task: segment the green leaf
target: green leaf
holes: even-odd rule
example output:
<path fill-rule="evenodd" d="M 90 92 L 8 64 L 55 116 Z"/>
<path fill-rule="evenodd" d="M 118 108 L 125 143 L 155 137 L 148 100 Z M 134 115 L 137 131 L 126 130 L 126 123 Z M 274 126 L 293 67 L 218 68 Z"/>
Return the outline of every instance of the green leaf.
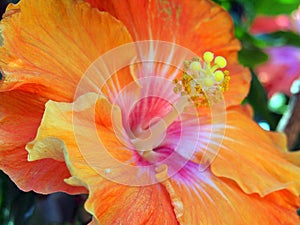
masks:
<path fill-rule="evenodd" d="M 300 35 L 296 33 L 292 32 L 291 32 L 280 31 L 269 34 L 261 36 L 270 44 L 274 46 L 274 42 L 276 46 L 280 45 L 291 45 L 295 46 L 300 47 Z"/>
<path fill-rule="evenodd" d="M 237 26 L 235 28 L 235 36 L 240 40 L 242 44 L 242 49 L 238 52 L 239 62 L 245 66 L 249 67 L 253 67 L 264 62 L 268 60 L 268 55 L 261 49 L 266 46 L 265 42 L 249 34 L 247 30 L 246 31 L 243 27 Z"/>
<path fill-rule="evenodd" d="M 243 47 L 240 52 L 239 50 L 238 56 L 239 58 L 239 62 L 245 66 L 249 67 L 253 67 L 264 62 L 268 60 L 268 55 L 265 53 L 260 49 L 252 46 L 251 48 Z"/>
<path fill-rule="evenodd" d="M 233 2 L 234 1 L 224 0 L 212 0 L 215 2 L 220 5 L 227 10 L 229 10 L 230 9 Z"/>
<path fill-rule="evenodd" d="M 30 192 L 26 193 L 21 192 L 14 200 L 11 205 L 10 214 L 10 220 L 14 222 L 14 224 L 18 224 L 29 225 L 29 220 L 32 214 L 34 209 L 34 205 L 35 197 L 34 193 Z"/>
<path fill-rule="evenodd" d="M 275 130 L 279 118 L 277 118 L 274 114 L 269 111 L 268 106 L 268 100 L 267 95 L 265 90 L 259 81 L 256 75 L 253 71 L 251 71 L 252 77 L 251 85 L 250 87 L 250 91 L 246 99 L 246 103 L 247 101 L 253 107 L 255 114 L 256 117 L 261 117 L 266 121 L 267 121 L 271 128 L 271 130 Z"/>
<path fill-rule="evenodd" d="M 245 0 L 248 1 L 252 1 L 253 3 L 257 14 L 270 15 L 289 14 L 295 10 L 296 10 L 299 5 L 299 0 Z"/>

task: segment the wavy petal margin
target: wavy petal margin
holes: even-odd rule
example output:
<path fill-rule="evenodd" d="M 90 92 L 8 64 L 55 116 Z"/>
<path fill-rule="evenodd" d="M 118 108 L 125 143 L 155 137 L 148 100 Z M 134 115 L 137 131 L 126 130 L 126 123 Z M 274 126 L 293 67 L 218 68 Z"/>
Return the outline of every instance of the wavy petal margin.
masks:
<path fill-rule="evenodd" d="M 242 190 L 248 193 L 257 193 L 261 196 L 267 195 L 275 191 L 286 189 L 299 197 L 300 191 L 300 168 L 298 164 L 300 153 L 288 152 L 285 145 L 286 141 L 283 134 L 269 132 L 264 130 L 255 123 L 249 116 L 244 114 L 241 110 L 236 110 L 232 109 L 227 111 L 227 121 L 225 135 L 216 159 L 212 162 L 211 167 L 212 173 L 218 176 L 231 179 L 238 183 Z"/>
<path fill-rule="evenodd" d="M 40 124 L 40 121 L 43 113 L 45 100 L 34 94 L 27 93 L 22 91 L 9 91 L 11 92 L 0 93 L 0 125 L 0 169 L 7 173 L 20 189 L 27 191 L 33 190 L 38 193 L 47 194 L 59 191 L 63 191 L 72 194 L 81 193 L 85 193 L 87 189 L 70 186 L 63 182 L 64 178 L 69 178 L 70 174 L 66 167 L 65 163 L 50 159 L 45 159 L 34 162 L 27 162 L 28 155 L 25 150 L 25 146 L 27 142 L 33 139 Z"/>
<path fill-rule="evenodd" d="M 257 225 L 261 224 L 288 225 L 295 225 L 300 219 L 297 214 L 297 210 L 300 205 L 300 199 L 295 196 L 286 190 L 276 191 L 263 197 L 256 194 L 246 194 L 236 183 L 229 179 L 216 177 L 208 170 L 201 172 L 198 169 L 198 165 L 194 163 L 189 163 L 176 175 L 168 180 L 172 186 L 173 190 L 181 199 L 182 209 L 182 217 L 180 217 L 182 224 L 225 225 L 230 224 Z"/>
<path fill-rule="evenodd" d="M 64 179 L 70 176 L 66 166 L 61 157 L 57 155 L 52 159 L 44 159 L 39 161 L 27 162 L 27 153 L 24 146 L 34 138 L 41 120 L 45 102 L 50 98 L 62 101 L 72 101 L 77 84 L 87 68 L 95 59 L 110 49 L 128 42 L 132 40 L 124 25 L 106 12 L 100 12 L 82 1 L 61 0 L 51 0 L 47 1 L 39 0 L 22 0 L 16 5 L 10 4 L 0 24 L 1 35 L 3 39 L 0 48 L 0 66 L 3 77 L 0 81 L 1 115 L 1 138 L 0 143 L 1 169 L 11 177 L 21 189 L 26 191 L 33 190 L 44 194 L 57 191 L 64 191 L 69 193 L 86 192 L 85 188 L 76 190 L 63 182 Z M 133 79 L 129 73 L 117 77 L 118 83 L 124 85 Z M 60 143 L 56 140 L 54 147 L 59 149 Z M 49 143 L 40 143 L 42 147 Z"/>
<path fill-rule="evenodd" d="M 121 144 L 110 136 L 112 126 L 111 113 L 112 107 L 108 101 L 96 94 L 90 93 L 79 98 L 75 107 L 68 103 L 48 102 L 44 119 L 35 143 L 37 144 L 40 139 L 54 135 L 64 141 L 64 156 L 73 177 L 65 181 L 71 185 L 80 186 L 84 185 L 90 192 L 89 198 L 86 204 L 86 208 L 95 218 L 94 224 L 100 223 L 111 224 L 117 223 L 130 224 L 152 223 L 157 224 L 162 223 L 161 218 L 171 223 L 198 224 L 199 220 L 204 224 L 261 224 L 266 221 L 271 224 L 294 224 L 299 218 L 296 212 L 300 205 L 299 198 L 293 192 L 298 189 L 297 182 L 288 186 L 281 183 L 290 183 L 299 175 L 297 167 L 280 156 L 277 147 L 285 145 L 282 140 L 275 141 L 280 135 L 270 134 L 254 129 L 251 125 L 247 131 L 254 130 L 265 142 L 258 151 L 264 151 L 263 154 L 271 157 L 272 164 L 253 153 L 248 152 L 243 149 L 232 145 L 236 143 L 230 135 L 226 136 L 219 156 L 211 165 L 212 170 L 200 171 L 197 164 L 190 162 L 174 176 L 170 180 L 174 193 L 168 193 L 170 188 L 164 189 L 162 185 L 158 184 L 148 186 L 132 187 L 112 182 L 103 177 L 90 163 L 90 159 L 101 159 L 101 150 L 94 140 L 90 140 L 91 127 L 83 127 L 87 124 L 88 115 L 95 111 L 98 116 L 97 122 L 100 136 L 106 145 L 109 152 L 123 162 L 134 157 L 130 152 L 122 149 Z M 88 155 L 89 161 L 80 148 L 75 147 L 76 139 L 72 133 L 72 113 L 79 114 L 82 121 L 82 135 L 89 150 Z M 243 117 L 247 118 L 245 123 L 249 123 L 250 117 L 242 115 L 243 109 L 229 112 L 228 119 L 228 129 L 239 129 L 238 134 L 243 137 L 240 126 L 235 128 L 231 118 L 239 118 L 239 122 L 244 122 Z M 182 217 L 177 222 L 171 198 L 175 192 L 181 201 L 183 213 Z M 233 164 L 220 167 L 223 174 L 218 174 L 218 158 L 225 159 L 227 153 L 233 157 L 227 160 Z M 247 139 L 243 140 L 243 146 L 247 146 L 250 152 L 253 143 Z M 288 176 L 277 176 L 277 171 L 289 171 Z M 274 160 L 278 160 L 282 163 L 274 167 Z M 234 172 L 244 175 L 238 178 Z M 56 130 L 65 130 L 61 134 Z M 251 159 L 259 159 L 254 163 Z M 33 149 L 29 154 L 35 154 Z M 243 165 L 243 159 L 248 160 Z M 115 165 L 108 165 L 112 169 Z M 114 204 L 117 200 L 121 204 Z M 236 165 L 240 168 L 237 172 Z M 226 150 L 230 153 L 221 152 Z M 231 148 L 230 152 L 226 147 Z M 46 156 L 45 151 L 42 156 Z M 49 151 L 50 158 L 52 153 Z"/>
<path fill-rule="evenodd" d="M 28 0 L 21 1 L 16 5 L 10 4 L 1 22 L 0 27 L 4 43 L 0 49 L 0 64 L 3 74 L 3 78 L 0 82 L 0 90 L 2 91 L 20 88 L 29 92 L 33 92 L 53 100 L 65 101 L 69 101 L 73 99 L 76 87 L 81 77 L 94 60 L 109 50 L 121 45 L 132 41 L 131 37 L 123 24 L 106 12 L 100 12 L 96 9 L 92 9 L 88 4 L 82 1 L 62 0 Z M 35 84 L 35 88 L 28 88 L 27 84 Z"/>
<path fill-rule="evenodd" d="M 112 125 L 111 114 L 113 109 L 112 106 L 105 98 L 94 93 L 90 93 L 79 97 L 75 104 L 65 103 L 60 103 L 51 101 L 46 104 L 46 110 L 36 138 L 33 142 L 27 145 L 30 157 L 34 159 L 39 159 L 43 157 L 56 158 L 64 152 L 66 162 L 72 175 L 69 179 L 65 179 L 66 183 L 76 186 L 84 186 L 88 188 L 90 192 L 90 196 L 86 204 L 87 210 L 95 216 L 95 221 L 90 224 L 98 223 L 111 224 L 120 222 L 128 224 L 140 224 L 144 223 L 161 224 L 167 220 L 169 225 L 177 223 L 167 193 L 161 185 L 148 186 L 142 187 L 131 187 L 124 185 L 120 185 L 103 178 L 89 163 L 91 159 L 106 161 L 101 156 L 102 149 L 97 146 L 97 140 L 92 140 L 90 135 L 96 127 L 88 127 L 90 117 L 86 115 L 91 115 L 94 109 L 97 113 L 96 115 L 97 127 L 99 136 L 110 154 L 121 162 L 127 161 L 133 158 L 131 151 L 122 149 L 122 145 L 118 142 L 112 129 Z M 80 117 L 82 122 L 80 129 L 82 134 L 78 136 L 74 135 L 72 120 L 74 114 Z M 76 138 L 85 138 L 86 145 L 89 150 L 83 153 L 76 143 Z M 59 148 L 50 148 L 56 141 L 61 139 Z M 114 165 L 107 165 L 113 168 Z M 117 200 L 120 204 L 115 204 Z"/>

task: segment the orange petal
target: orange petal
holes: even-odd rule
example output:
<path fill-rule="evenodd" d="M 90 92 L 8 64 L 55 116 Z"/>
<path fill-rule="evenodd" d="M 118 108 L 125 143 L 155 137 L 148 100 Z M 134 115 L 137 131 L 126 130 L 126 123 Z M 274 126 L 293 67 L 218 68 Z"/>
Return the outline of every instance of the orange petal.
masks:
<path fill-rule="evenodd" d="M 213 173 L 218 176 L 229 178 L 237 182 L 246 193 L 257 193 L 262 196 L 266 195 L 277 190 L 287 189 L 293 193 L 298 195 L 300 192 L 300 167 L 292 161 L 299 161 L 300 154 L 289 153 L 282 149 L 286 138 L 282 135 L 276 135 L 266 131 L 261 128 L 250 118 L 239 111 L 231 110 L 227 112 L 227 121 L 225 135 L 216 159 L 212 163 L 211 168 Z M 278 139 L 275 143 L 273 139 Z"/>
<path fill-rule="evenodd" d="M 103 145 L 105 146 L 110 155 L 121 162 L 127 161 L 133 158 L 132 153 L 124 148 L 117 138 L 113 129 L 114 117 L 111 118 L 112 113 L 120 113 L 105 98 L 94 93 L 89 93 L 78 98 L 76 102 L 72 104 L 68 103 L 59 103 L 51 101 L 47 103 L 43 121 L 35 140 L 31 145 L 33 146 L 44 138 L 50 137 L 61 138 L 65 144 L 64 151 L 66 162 L 73 177 L 65 180 L 68 184 L 77 186 L 84 185 L 90 190 L 90 196 L 86 204 L 87 210 L 93 214 L 100 224 L 114 224 L 122 221 L 122 224 L 141 224 L 145 223 L 156 224 L 161 224 L 167 222 L 167 224 L 176 224 L 175 217 L 167 193 L 161 185 L 157 185 L 142 187 L 130 187 L 126 185 L 120 185 L 103 178 L 98 170 L 107 165 L 108 169 L 112 168 L 111 174 L 117 173 L 117 176 L 123 175 L 124 171 L 118 171 L 117 167 L 104 157 L 103 150 L 98 143 L 98 139 L 93 136 L 95 128 Z M 45 150 L 41 156 L 53 157 L 53 151 L 48 151 L 49 148 L 43 148 Z M 95 111 L 95 121 L 91 121 L 93 126 L 96 121 L 97 127 L 91 126 L 89 115 L 93 115 Z M 76 126 L 80 127 L 80 133 L 76 133 Z M 31 155 L 36 148 L 29 149 Z M 124 174 L 128 176 L 135 176 L 135 174 Z M 85 144 L 80 146 L 81 140 Z M 98 168 L 95 166 L 99 161 Z M 43 142 L 50 144 L 50 142 Z"/>
<path fill-rule="evenodd" d="M 85 206 L 86 209 L 95 217 L 99 224 L 120 224 L 129 225 L 152 224 L 161 224 L 172 225 L 177 223 L 169 197 L 164 187 L 158 184 L 156 185 L 136 187 L 126 186 L 106 181 L 99 183 L 95 178 L 89 185 L 90 194 Z"/>
<path fill-rule="evenodd" d="M 269 132 L 268 135 L 278 147 L 281 151 L 282 150 L 283 157 L 286 158 L 286 159 L 299 167 L 300 167 L 300 151 L 294 151 L 292 152 L 288 150 L 287 146 L 287 138 L 285 134 L 283 133 L 273 132 Z"/>
<path fill-rule="evenodd" d="M 89 5 L 82 1 L 62 0 L 25 0 L 16 5 L 11 4 L 8 8 L 0 25 L 4 42 L 0 49 L 1 66 L 4 78 L 0 83 L 1 90 L 11 90 L 19 87 L 26 91 L 33 92 L 51 99 L 58 100 L 72 100 L 77 85 L 81 77 L 93 61 L 109 50 L 115 47 L 131 41 L 131 38 L 123 24 L 105 12 L 100 12 L 96 9 L 91 9 Z M 129 78 L 123 74 L 118 78 L 126 80 Z M 34 88 L 30 88 L 25 84 L 35 84 Z"/>
<path fill-rule="evenodd" d="M 240 48 L 240 44 L 234 36 L 232 19 L 226 11 L 216 4 L 210 1 L 186 0 L 174 0 L 162 1 L 156 0 L 152 1 L 144 0 L 139 1 L 131 0 L 127 1 L 109 0 L 97 1 L 99 0 L 86 0 L 94 6 L 100 9 L 108 12 L 120 20 L 124 23 L 135 40 L 158 40 L 172 42 L 189 49 L 200 56 L 206 51 L 212 51 L 217 55 L 221 55 L 227 58 L 231 77 L 230 88 L 225 98 L 228 105 L 240 103 L 243 98 L 247 95 L 250 81 L 250 72 L 238 65 L 237 58 L 237 52 Z"/>
<path fill-rule="evenodd" d="M 239 65 L 233 65 L 228 67 L 228 69 L 230 73 L 229 90 L 223 93 L 225 101 L 226 106 L 239 105 L 246 96 L 248 93 L 248 89 L 250 86 L 251 77 L 248 69 L 243 67 Z"/>
<path fill-rule="evenodd" d="M 215 50 L 215 54 L 220 54 L 236 61 L 237 52 L 240 48 L 240 44 L 234 37 L 232 20 L 230 16 L 226 11 L 216 4 L 210 1 L 183 0 L 153 1 L 149 1 L 145 0 L 139 1 L 130 0 L 121 2 L 117 0 L 106 0 L 102 1 L 94 0 L 86 0 L 94 6 L 100 9 L 108 12 L 123 22 L 129 30 L 135 40 L 159 40 L 173 42 L 173 41 L 182 46 L 190 49 L 201 55 L 208 50 Z"/>
<path fill-rule="evenodd" d="M 179 218 L 183 224 L 199 224 L 208 225 L 212 224 L 217 225 L 238 224 L 249 225 L 255 224 L 294 225 L 300 220 L 297 214 L 297 209 L 300 204 L 299 199 L 287 191 L 278 191 L 262 198 L 256 194 L 246 194 L 233 182 L 227 179 L 215 177 L 210 171 L 199 172 L 196 164 L 187 164 L 185 168 L 169 180 L 175 193 L 179 196 L 182 202 L 182 209 L 183 215 Z"/>
<path fill-rule="evenodd" d="M 82 188 L 76 188 L 68 185 L 63 182 L 64 179 L 70 176 L 70 174 L 64 162 L 60 162 L 50 159 L 46 159 L 34 162 L 27 162 L 27 153 L 25 150 L 26 143 L 34 138 L 41 119 L 44 108 L 45 99 L 39 97 L 34 94 L 29 94 L 22 91 L 10 91 L 0 94 L 0 100 L 1 104 L 0 109 L 0 169 L 7 173 L 13 181 L 17 184 L 19 188 L 25 191 L 33 190 L 40 193 L 46 194 L 54 192 L 63 191 L 69 193 L 83 193 L 87 191 Z"/>
<path fill-rule="evenodd" d="M 115 132 L 122 132 L 122 124 L 113 124 L 121 121 L 120 117 L 121 113 L 117 107 L 110 104 L 107 99 L 100 95 L 93 93 L 89 93 L 82 96 L 74 103 L 61 103 L 50 101 L 46 104 L 46 108 L 42 122 L 35 140 L 30 143 L 26 146 L 29 153 L 29 159 L 35 160 L 45 158 L 50 158 L 58 160 L 66 160 L 68 166 L 79 166 L 82 173 L 84 171 L 91 176 L 99 175 L 93 170 L 105 170 L 107 165 L 108 168 L 118 167 L 118 163 L 130 161 L 133 157 L 133 153 L 123 145 L 118 138 L 122 138 L 122 133 L 117 137 Z M 76 173 L 70 168 L 72 175 L 76 178 Z M 120 167 L 118 172 L 123 172 Z M 92 169 L 89 167 L 96 167 Z"/>
<path fill-rule="evenodd" d="M 104 98 L 94 93 L 89 93 L 78 98 L 76 102 L 72 104 L 68 103 L 59 103 L 51 101 L 47 103 L 42 125 L 35 140 L 31 145 L 33 146 L 44 138 L 49 137 L 61 138 L 65 146 L 64 150 L 66 162 L 72 175 L 70 179 L 65 180 L 68 184 L 77 186 L 84 185 L 88 188 L 91 194 L 89 199 L 86 204 L 86 208 L 102 223 L 107 224 L 114 224 L 120 219 L 124 221 L 124 224 L 142 224 L 148 222 L 154 224 L 161 224 L 166 220 L 170 224 L 175 224 L 175 219 L 174 214 L 165 190 L 159 185 L 140 188 L 116 184 L 105 179 L 99 174 L 99 169 L 107 164 L 109 169 L 112 168 L 112 172 L 123 175 L 124 171 L 118 171 L 117 167 L 109 161 L 107 163 L 102 151 L 104 151 L 95 139 L 93 135 L 95 127 L 89 126 L 91 118 L 87 115 L 93 115 L 93 111 L 96 112 L 95 119 L 97 126 L 99 137 L 109 154 L 121 162 L 127 161 L 133 158 L 132 153 L 122 148 L 112 128 L 113 126 L 111 115 L 115 110 L 111 104 Z M 53 157 L 53 151 L 46 151 L 50 148 L 43 148 L 45 150 L 41 156 Z M 85 144 L 86 149 L 79 148 L 81 141 Z M 38 146 L 30 150 L 30 155 L 40 147 Z M 80 133 L 76 135 L 76 126 L 80 126 Z M 81 121 L 73 123 L 77 115 Z M 106 204 L 99 207 L 99 202 Z M 117 200 L 123 204 L 116 204 Z M 99 162 L 98 168 L 94 165 Z M 125 174 L 128 176 L 136 174 Z"/>
<path fill-rule="evenodd" d="M 236 107 L 234 107 L 228 109 L 231 110 L 233 109 L 241 113 L 242 114 L 246 115 L 251 118 L 255 117 L 254 116 L 254 111 L 251 105 L 247 103 Z M 277 134 L 279 133 L 274 133 Z M 286 146 L 285 144 L 284 146 Z"/>

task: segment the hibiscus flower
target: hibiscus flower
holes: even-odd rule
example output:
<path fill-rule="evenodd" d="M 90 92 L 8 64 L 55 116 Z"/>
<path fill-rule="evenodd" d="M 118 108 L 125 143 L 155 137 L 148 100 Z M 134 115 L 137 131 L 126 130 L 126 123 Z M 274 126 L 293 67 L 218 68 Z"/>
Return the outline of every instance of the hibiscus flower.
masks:
<path fill-rule="evenodd" d="M 291 95 L 290 89 L 293 82 L 299 78 L 300 72 L 300 49 L 295 46 L 286 45 L 284 46 L 279 46 L 266 48 L 265 51 L 269 56 L 269 58 L 267 62 L 260 65 L 255 69 L 257 73 L 259 78 L 266 89 L 270 98 L 275 92 L 281 92 L 286 94 Z M 279 31 L 281 30 L 292 31 L 300 34 L 300 6 L 299 9 L 294 12 L 289 16 L 287 15 L 273 16 L 258 16 L 254 21 L 251 28 L 251 33 L 256 34 L 266 34 L 266 33 Z"/>
<path fill-rule="evenodd" d="M 237 52 L 240 47 L 239 42 L 234 38 L 230 16 L 220 7 L 213 2 L 192 0 L 186 1 L 90 1 L 91 5 L 82 1 L 60 0 L 22 0 L 18 5 L 10 5 L 1 24 L 1 30 L 4 41 L 0 50 L 3 75 L 1 83 L 1 152 L 1 167 L 21 189 L 45 193 L 60 191 L 72 193 L 90 192 L 85 207 L 94 217 L 93 224 L 296 224 L 298 219 L 300 181 L 299 154 L 286 152 L 285 138 L 282 134 L 263 131 L 251 118 L 251 112 L 238 106 L 249 90 L 249 71 L 237 64 Z"/>
<path fill-rule="evenodd" d="M 268 97 L 270 97 L 274 94 L 280 92 L 284 93 L 287 95 L 291 95 L 291 87 L 294 81 L 300 77 L 300 48 L 293 46 L 280 46 L 278 47 L 274 47 L 268 48 L 264 50 L 269 56 L 269 58 L 267 62 L 260 65 L 255 69 L 258 76 L 260 80 L 265 87 L 268 93 Z"/>
<path fill-rule="evenodd" d="M 285 15 L 281 15 L 277 16 L 260 16 L 256 17 L 251 26 L 250 32 L 253 34 L 269 33 L 274 32 L 281 30 L 290 30 L 292 26 L 291 23 L 289 16 Z"/>
<path fill-rule="evenodd" d="M 267 16 L 261 15 L 256 17 L 253 22 L 250 30 L 252 34 L 258 34 L 274 32 L 281 30 L 288 30 L 300 33 L 300 6 L 298 9 L 294 11 L 291 15 L 284 15 L 284 14 L 276 16 Z"/>

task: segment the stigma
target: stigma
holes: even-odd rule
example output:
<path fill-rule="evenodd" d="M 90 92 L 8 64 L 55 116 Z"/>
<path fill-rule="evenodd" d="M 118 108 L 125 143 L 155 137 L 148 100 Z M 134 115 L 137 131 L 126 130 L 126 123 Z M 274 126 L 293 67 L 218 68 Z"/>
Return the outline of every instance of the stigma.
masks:
<path fill-rule="evenodd" d="M 182 96 L 185 95 L 189 96 L 191 101 L 192 101 L 196 107 L 203 106 L 207 106 L 222 100 L 222 93 L 229 89 L 229 82 L 230 78 L 228 70 L 224 70 L 227 65 L 227 62 L 225 58 L 221 56 L 216 56 L 216 58 L 212 52 L 207 51 L 203 55 L 202 59 L 198 58 L 194 58 L 190 60 L 185 60 L 184 65 L 183 74 L 180 80 L 176 79 L 174 81 L 175 85 L 174 92 L 177 93 L 181 93 Z"/>

